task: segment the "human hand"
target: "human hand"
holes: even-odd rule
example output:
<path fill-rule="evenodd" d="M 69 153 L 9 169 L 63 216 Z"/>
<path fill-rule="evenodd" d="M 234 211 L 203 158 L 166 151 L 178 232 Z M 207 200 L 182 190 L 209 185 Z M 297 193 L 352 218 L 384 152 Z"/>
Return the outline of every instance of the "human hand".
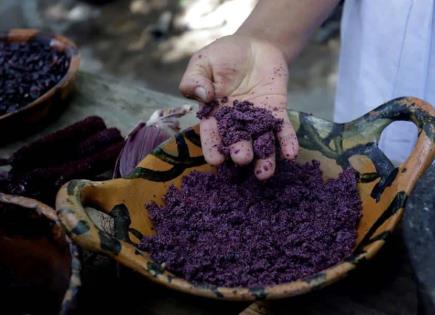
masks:
<path fill-rule="evenodd" d="M 234 35 L 221 38 L 197 52 L 192 57 L 181 81 L 179 89 L 184 96 L 196 99 L 201 103 L 206 103 L 216 99 L 227 97 L 230 104 L 235 100 L 252 102 L 255 106 L 267 109 L 277 118 L 283 121 L 281 129 L 275 136 L 278 142 L 282 156 L 286 159 L 293 159 L 298 153 L 298 144 L 296 135 L 287 115 L 287 93 L 288 67 L 282 52 L 275 46 L 267 42 L 246 36 Z M 225 156 L 218 150 L 221 142 L 216 119 L 212 116 L 201 120 L 200 129 L 202 147 L 205 159 L 209 164 L 216 165 L 223 163 Z M 252 141 L 243 140 L 230 145 L 230 157 L 237 165 L 245 165 L 251 163 L 254 158 Z M 258 159 L 255 163 L 255 175 L 261 180 L 271 177 L 275 171 L 276 161 L 276 154 L 275 153 L 263 159 Z"/>

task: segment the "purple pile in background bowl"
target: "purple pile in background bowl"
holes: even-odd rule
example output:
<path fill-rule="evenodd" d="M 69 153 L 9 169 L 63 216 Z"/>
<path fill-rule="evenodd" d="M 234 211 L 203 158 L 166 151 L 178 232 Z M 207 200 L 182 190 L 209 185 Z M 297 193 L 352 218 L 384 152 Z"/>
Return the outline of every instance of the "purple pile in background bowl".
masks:
<path fill-rule="evenodd" d="M 8 113 L 14 112 L 31 103 L 46 92 L 60 81 L 66 74 L 70 63 L 70 59 L 65 52 L 59 51 L 53 48 L 48 41 L 44 41 L 39 39 L 31 39 L 25 42 L 11 42 L 4 40 L 0 40 L 0 115 Z"/>
<path fill-rule="evenodd" d="M 198 284 L 207 284 L 229 287 L 253 287 L 288 282 L 308 276 L 340 262 L 351 254 L 356 240 L 356 228 L 361 215 L 361 203 L 357 188 L 356 173 L 351 169 L 346 170 L 336 179 L 324 181 L 317 161 L 300 165 L 290 161 L 278 161 L 276 174 L 266 182 L 257 181 L 250 168 L 237 168 L 230 164 L 225 164 L 219 168 L 217 174 L 194 172 L 184 178 L 181 188 L 170 187 L 164 198 L 164 207 L 154 203 L 147 206 L 158 234 L 143 239 L 138 248 L 149 252 L 154 260 L 176 275 Z"/>

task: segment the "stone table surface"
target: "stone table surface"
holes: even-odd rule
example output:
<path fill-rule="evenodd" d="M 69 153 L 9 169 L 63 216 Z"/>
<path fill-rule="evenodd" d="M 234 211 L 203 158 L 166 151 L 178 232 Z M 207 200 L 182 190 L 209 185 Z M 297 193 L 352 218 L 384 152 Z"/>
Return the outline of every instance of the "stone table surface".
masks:
<path fill-rule="evenodd" d="M 82 277 L 83 283 L 80 294 L 79 314 L 161 314 L 178 315 L 190 314 L 194 315 L 211 314 L 343 314 L 416 314 L 419 307 L 417 281 L 414 280 L 414 273 L 407 247 L 404 246 L 403 230 L 401 226 L 393 235 L 378 256 L 344 280 L 325 289 L 299 297 L 280 301 L 263 302 L 252 305 L 245 303 L 217 301 L 193 297 L 167 289 L 152 283 L 143 277 L 116 264 L 110 258 L 87 252 L 83 253 L 84 268 Z M 117 126 L 125 136 L 139 121 L 146 121 L 154 110 L 164 107 L 179 106 L 190 102 L 183 99 L 166 95 L 135 86 L 124 86 L 115 80 L 79 72 L 75 91 L 69 105 L 60 117 L 32 136 L 0 148 L 0 156 L 7 156 L 22 144 L 44 134 L 60 128 L 89 115 L 98 115 L 104 118 L 109 126 Z M 433 210 L 434 203 L 433 184 L 431 185 L 430 198 L 425 200 L 423 205 L 419 203 L 420 198 L 413 199 L 413 208 Z M 182 120 L 182 127 L 188 126 L 196 120 L 192 114 Z M 434 172 L 424 180 L 433 183 L 435 178 Z M 416 197 L 422 193 L 415 192 Z M 407 241 L 411 237 L 408 232 Z M 422 273 L 416 272 L 420 278 Z M 424 184 L 419 188 L 425 188 Z"/>

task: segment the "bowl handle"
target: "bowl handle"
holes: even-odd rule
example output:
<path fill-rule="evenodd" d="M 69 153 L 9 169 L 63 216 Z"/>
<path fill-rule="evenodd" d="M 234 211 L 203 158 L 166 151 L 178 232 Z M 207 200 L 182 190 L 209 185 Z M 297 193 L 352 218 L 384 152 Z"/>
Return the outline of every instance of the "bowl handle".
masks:
<path fill-rule="evenodd" d="M 398 183 L 399 189 L 408 193 L 412 190 L 415 184 L 418 179 L 430 165 L 434 159 L 435 153 L 435 110 L 431 105 L 417 98 L 409 97 L 403 97 L 389 101 L 363 116 L 347 124 L 345 132 L 349 138 L 354 138 L 356 143 L 360 138 L 365 142 L 374 142 L 378 144 L 383 130 L 394 121 L 411 121 L 418 127 L 418 139 L 414 149 L 408 158 L 399 168 L 402 173 L 408 172 L 408 176 L 400 176 Z"/>
<path fill-rule="evenodd" d="M 88 250 L 108 255 L 132 269 L 140 272 L 151 268 L 147 263 L 149 260 L 145 253 L 138 250 L 134 245 L 122 240 L 116 238 L 96 226 L 83 207 L 83 203 L 86 201 L 88 192 L 97 187 L 104 184 L 104 182 L 94 182 L 87 180 L 72 180 L 64 185 L 57 194 L 56 203 L 56 210 L 60 221 L 69 236 L 78 244 L 82 247 Z"/>

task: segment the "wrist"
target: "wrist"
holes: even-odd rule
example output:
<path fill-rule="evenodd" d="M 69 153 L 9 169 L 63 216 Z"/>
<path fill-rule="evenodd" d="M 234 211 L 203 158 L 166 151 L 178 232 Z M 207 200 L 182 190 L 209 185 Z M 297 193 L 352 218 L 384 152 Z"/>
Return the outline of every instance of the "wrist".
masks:
<path fill-rule="evenodd" d="M 291 40 L 287 38 L 282 38 L 266 31 L 245 28 L 242 24 L 242 27 L 233 35 L 246 37 L 255 40 L 265 42 L 275 47 L 280 50 L 288 64 L 292 63 L 303 49 L 306 43 L 306 39 L 300 38 L 296 36 Z"/>

